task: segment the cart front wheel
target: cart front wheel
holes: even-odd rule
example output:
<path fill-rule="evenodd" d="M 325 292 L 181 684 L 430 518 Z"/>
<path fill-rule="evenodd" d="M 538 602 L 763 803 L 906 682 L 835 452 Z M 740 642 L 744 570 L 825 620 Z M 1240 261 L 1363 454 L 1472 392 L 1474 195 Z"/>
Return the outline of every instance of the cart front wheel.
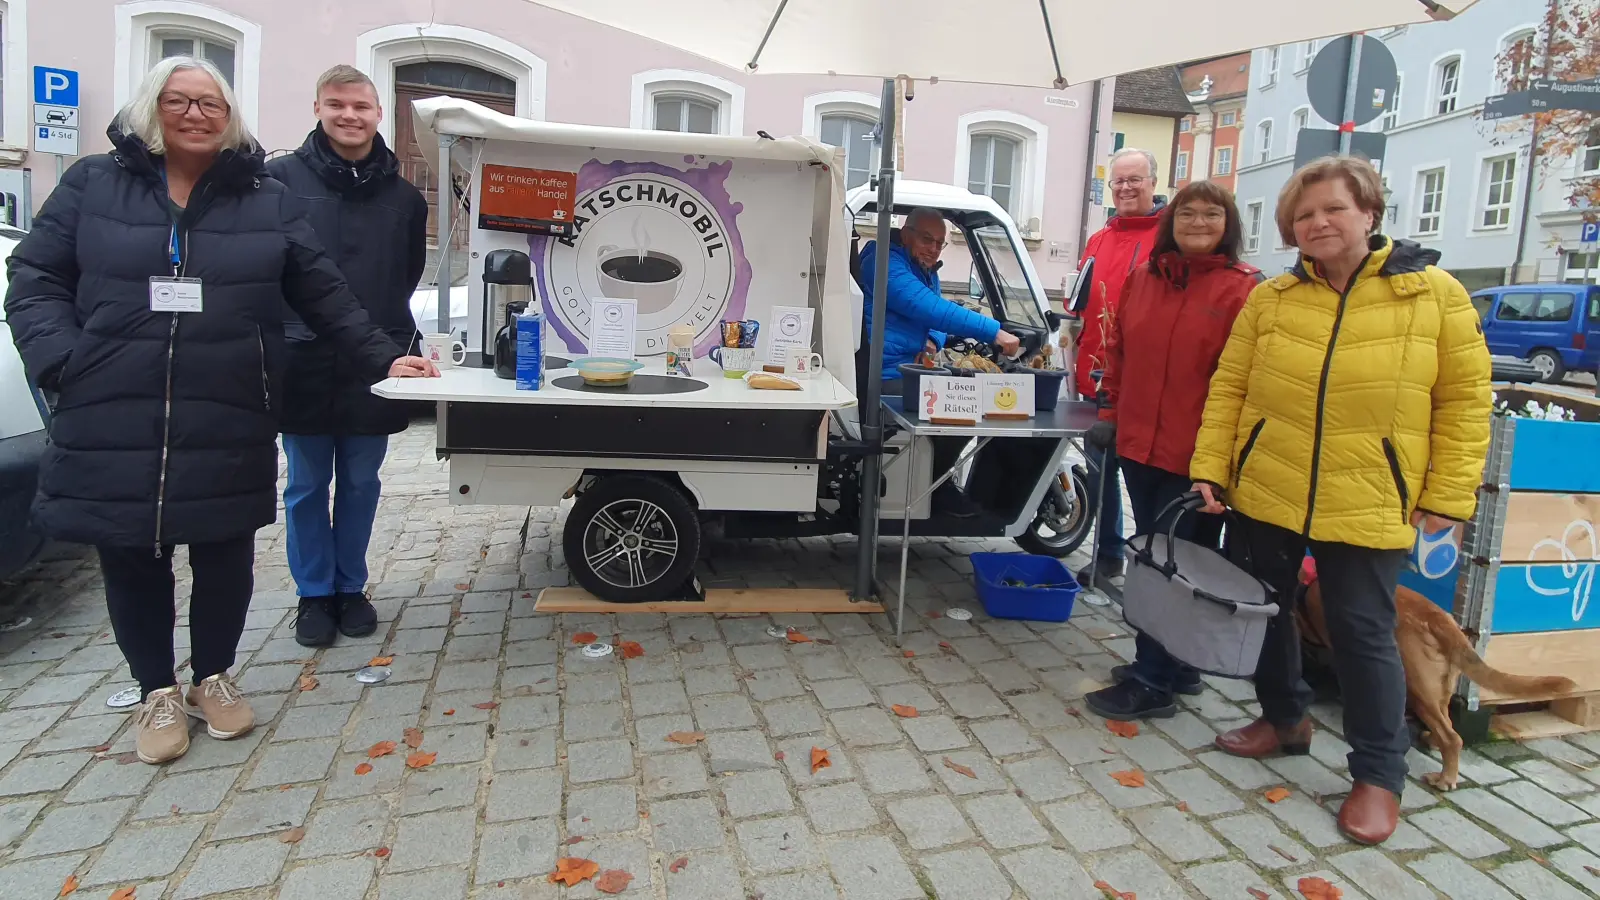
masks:
<path fill-rule="evenodd" d="M 1087 474 L 1081 467 L 1073 466 L 1069 472 L 1060 473 L 1058 477 L 1062 483 L 1046 492 L 1035 518 L 1026 531 L 1015 538 L 1018 545 L 1027 553 L 1063 558 L 1075 551 L 1086 538 L 1093 519 L 1094 507 Z"/>
<path fill-rule="evenodd" d="M 661 479 L 647 476 L 610 476 L 599 479 L 578 496 L 562 534 L 564 554 L 578 584 L 594 595 L 609 602 L 640 603 L 670 600 L 688 578 L 699 552 L 701 536 L 697 514 L 691 501 L 677 487 Z"/>

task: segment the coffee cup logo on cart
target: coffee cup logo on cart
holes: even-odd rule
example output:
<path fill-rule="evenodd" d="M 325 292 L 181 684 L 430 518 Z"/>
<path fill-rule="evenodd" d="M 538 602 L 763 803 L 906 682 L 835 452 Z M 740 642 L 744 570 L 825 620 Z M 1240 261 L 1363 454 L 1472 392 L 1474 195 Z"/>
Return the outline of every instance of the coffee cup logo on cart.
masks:
<path fill-rule="evenodd" d="M 744 257 L 735 221 L 742 205 L 730 201 L 723 183 L 732 167 L 718 163 L 699 169 L 679 170 L 651 163 L 590 163 L 579 172 L 573 224 L 577 233 L 565 237 L 531 237 L 529 246 L 538 271 L 539 289 L 552 324 L 571 349 L 587 348 L 592 328 L 593 302 L 596 297 L 637 300 L 636 351 L 641 357 L 667 353 L 669 332 L 678 325 L 694 328 L 696 348 L 711 344 L 721 320 L 742 317 L 751 269 Z"/>

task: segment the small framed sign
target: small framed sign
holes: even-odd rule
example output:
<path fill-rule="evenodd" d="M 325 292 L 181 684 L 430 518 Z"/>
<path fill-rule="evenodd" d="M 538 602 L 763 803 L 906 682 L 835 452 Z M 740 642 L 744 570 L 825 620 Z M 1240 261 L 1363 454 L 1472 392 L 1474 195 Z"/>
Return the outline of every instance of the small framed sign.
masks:
<path fill-rule="evenodd" d="M 921 394 L 918 411 L 920 419 L 936 424 L 949 425 L 976 425 L 983 416 L 983 393 L 979 380 L 975 378 L 925 376 L 920 379 Z"/>
<path fill-rule="evenodd" d="M 1034 392 L 1036 379 L 1030 375 L 980 374 L 978 378 L 983 396 L 983 416 L 987 419 L 1007 419 L 1024 420 L 1034 417 Z"/>
<path fill-rule="evenodd" d="M 574 211 L 577 173 L 487 164 L 482 167 L 478 225 L 481 229 L 562 236 L 575 234 Z"/>

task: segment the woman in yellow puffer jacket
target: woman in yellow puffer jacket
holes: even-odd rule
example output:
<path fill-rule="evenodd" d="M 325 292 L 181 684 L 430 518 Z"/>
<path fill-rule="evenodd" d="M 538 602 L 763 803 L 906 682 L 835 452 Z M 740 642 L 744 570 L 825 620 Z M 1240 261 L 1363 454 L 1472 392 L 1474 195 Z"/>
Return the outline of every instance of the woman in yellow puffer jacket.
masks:
<path fill-rule="evenodd" d="M 1340 830 L 1358 843 L 1380 843 L 1394 831 L 1406 775 L 1405 674 L 1394 636 L 1396 583 L 1419 524 L 1430 532 L 1471 517 L 1488 449 L 1491 407 L 1489 356 L 1477 316 L 1462 285 L 1436 266 L 1438 252 L 1376 234 L 1385 208 L 1379 176 L 1365 160 L 1336 156 L 1297 171 L 1281 192 L 1275 216 L 1282 239 L 1302 252 L 1294 270 L 1256 286 L 1237 319 L 1210 387 L 1190 474 L 1214 513 L 1226 502 L 1242 519 L 1229 540 L 1232 557 L 1278 591 L 1282 610 L 1270 625 L 1255 677 L 1262 719 L 1217 738 L 1223 751 L 1250 758 L 1310 752 L 1309 690 L 1301 679 L 1300 645 L 1291 607 L 1295 575 L 1308 548 L 1318 564 L 1324 607 L 1345 707 L 1345 727 L 1353 789 L 1338 813 Z"/>

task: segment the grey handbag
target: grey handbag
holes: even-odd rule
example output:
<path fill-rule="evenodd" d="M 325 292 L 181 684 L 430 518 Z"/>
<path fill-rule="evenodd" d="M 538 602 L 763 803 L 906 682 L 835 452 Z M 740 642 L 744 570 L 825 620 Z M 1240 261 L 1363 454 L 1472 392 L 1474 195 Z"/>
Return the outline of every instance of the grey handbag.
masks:
<path fill-rule="evenodd" d="M 1161 643 L 1172 656 L 1204 672 L 1226 677 L 1247 678 L 1254 674 L 1269 621 L 1279 612 L 1275 590 L 1212 549 L 1175 537 L 1177 520 L 1184 514 L 1192 514 L 1204 503 L 1197 493 L 1188 493 L 1168 505 L 1156 519 L 1157 523 L 1172 513 L 1168 532 L 1138 535 L 1125 541 L 1133 554 L 1123 593 L 1123 616 L 1130 625 Z M 1237 517 L 1228 514 L 1233 535 L 1243 540 Z"/>

